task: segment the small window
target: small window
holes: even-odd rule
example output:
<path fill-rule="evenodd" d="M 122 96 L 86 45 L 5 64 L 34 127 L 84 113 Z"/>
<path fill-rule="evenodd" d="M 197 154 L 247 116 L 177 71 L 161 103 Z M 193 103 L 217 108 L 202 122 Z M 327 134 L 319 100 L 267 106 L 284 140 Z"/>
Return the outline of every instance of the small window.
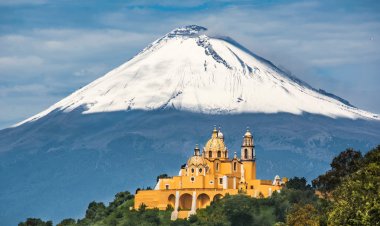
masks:
<path fill-rule="evenodd" d="M 167 183 L 165 186 L 166 191 L 167 190 L 169 189 L 169 185 Z"/>
<path fill-rule="evenodd" d="M 214 181 L 212 180 L 211 179 L 209 183 L 211 184 L 214 184 Z"/>
<path fill-rule="evenodd" d="M 193 169 L 192 167 L 191 172 L 194 173 L 194 168 Z"/>
<path fill-rule="evenodd" d="M 216 163 L 216 171 L 219 171 L 219 163 Z"/>
<path fill-rule="evenodd" d="M 251 184 L 250 189 L 254 189 L 254 186 L 252 185 Z"/>
<path fill-rule="evenodd" d="M 199 173 L 202 173 L 202 168 L 199 168 Z"/>
<path fill-rule="evenodd" d="M 190 178 L 191 182 L 194 182 L 196 180 L 194 179 L 196 178 L 192 177 Z"/>
<path fill-rule="evenodd" d="M 235 161 L 233 164 L 233 170 L 236 171 L 237 167 L 237 163 Z"/>
<path fill-rule="evenodd" d="M 244 158 L 247 159 L 248 159 L 248 150 L 246 148 L 244 151 Z"/>
<path fill-rule="evenodd" d="M 223 178 L 219 178 L 219 184 L 223 184 Z"/>
<path fill-rule="evenodd" d="M 210 150 L 209 154 L 209 158 L 212 158 L 212 152 Z"/>
<path fill-rule="evenodd" d="M 220 158 L 221 158 L 221 151 L 218 151 L 217 153 L 217 157 Z"/>

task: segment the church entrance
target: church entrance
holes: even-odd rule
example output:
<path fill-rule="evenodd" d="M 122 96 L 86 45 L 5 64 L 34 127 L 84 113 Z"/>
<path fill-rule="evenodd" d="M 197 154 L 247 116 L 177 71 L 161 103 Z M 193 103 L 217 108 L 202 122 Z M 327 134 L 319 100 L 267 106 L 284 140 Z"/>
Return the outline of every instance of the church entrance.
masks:
<path fill-rule="evenodd" d="M 197 208 L 204 208 L 210 204 L 210 197 L 206 194 L 202 193 L 204 194 L 200 194 L 197 199 Z"/>
<path fill-rule="evenodd" d="M 186 193 L 180 196 L 180 206 L 179 206 L 181 210 L 189 210 L 191 209 L 192 201 L 192 196 L 190 194 Z"/>

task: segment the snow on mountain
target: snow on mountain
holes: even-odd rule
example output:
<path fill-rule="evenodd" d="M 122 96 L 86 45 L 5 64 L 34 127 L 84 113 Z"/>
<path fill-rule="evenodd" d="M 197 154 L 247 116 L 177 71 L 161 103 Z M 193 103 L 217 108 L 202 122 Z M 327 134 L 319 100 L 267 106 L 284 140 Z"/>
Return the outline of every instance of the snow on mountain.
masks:
<path fill-rule="evenodd" d="M 230 38 L 216 37 L 210 37 L 204 34 L 208 29 L 195 25 L 191 25 L 173 30 L 161 38 L 155 41 L 129 61 L 55 104 L 46 110 L 16 125 L 41 118 L 54 110 L 62 110 L 67 112 L 79 107 L 85 107 L 84 113 L 92 113 L 129 110 L 136 109 L 148 110 L 168 108 L 172 108 L 194 112 L 216 114 L 230 114 L 247 112 L 254 113 L 275 113 L 282 112 L 296 114 L 300 114 L 304 112 L 332 117 L 379 119 L 378 115 L 367 112 L 354 107 L 342 99 L 326 92 L 314 89 L 307 84 L 288 75 L 268 61 L 248 51 Z"/>

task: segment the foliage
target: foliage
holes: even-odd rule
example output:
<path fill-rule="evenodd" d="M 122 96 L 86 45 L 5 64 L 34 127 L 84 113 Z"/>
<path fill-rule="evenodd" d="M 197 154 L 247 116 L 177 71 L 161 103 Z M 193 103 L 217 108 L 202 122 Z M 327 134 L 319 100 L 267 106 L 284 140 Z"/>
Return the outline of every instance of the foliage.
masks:
<path fill-rule="evenodd" d="M 292 226 L 306 226 L 304 225 L 311 226 L 319 226 L 320 224 L 320 214 L 316 208 L 311 204 L 307 204 L 303 205 L 299 204 L 295 204 L 290 210 L 286 218 L 286 221 L 287 225 Z"/>
<path fill-rule="evenodd" d="M 90 219 L 88 220 L 96 221 L 102 219 L 105 215 L 106 217 L 106 209 L 105 205 L 101 202 L 98 203 L 94 201 L 90 203 L 86 212 L 85 218 Z"/>
<path fill-rule="evenodd" d="M 111 212 L 116 208 L 124 203 L 129 200 L 132 200 L 134 197 L 130 192 L 126 191 L 122 192 L 120 192 L 116 194 L 114 199 L 113 201 L 109 203 L 108 211 Z"/>
<path fill-rule="evenodd" d="M 362 155 L 361 152 L 351 149 L 347 149 L 334 158 L 331 164 L 330 164 L 332 169 L 325 173 L 326 174 L 321 175 L 312 181 L 313 186 L 322 193 L 326 194 L 334 190 L 341 182 L 344 177 L 351 174 L 355 172 L 360 168 L 360 164 L 362 159 Z"/>
<path fill-rule="evenodd" d="M 295 177 L 290 179 L 285 183 L 286 188 L 290 189 L 303 190 L 310 190 L 312 189 L 310 185 L 306 183 L 308 182 L 307 181 L 305 177 L 299 178 L 300 177 Z"/>
<path fill-rule="evenodd" d="M 71 226 L 76 225 L 76 220 L 72 219 L 73 218 L 70 218 L 62 220 L 59 224 L 56 225 L 58 226 Z"/>
<path fill-rule="evenodd" d="M 380 145 L 377 146 L 377 147 L 373 149 L 366 153 L 363 159 L 362 160 L 361 164 L 362 166 L 366 166 L 370 164 L 371 163 L 375 163 L 379 164 L 380 162 Z"/>
<path fill-rule="evenodd" d="M 185 219 L 178 219 L 176 220 L 171 222 L 170 225 L 171 226 L 190 226 L 190 222 Z"/>
<path fill-rule="evenodd" d="M 334 201 L 328 218 L 329 225 L 380 225 L 380 149 L 380 145 L 377 148 L 372 150 L 365 155 L 361 165 L 363 165 L 361 169 L 345 178 L 341 185 L 333 192 Z"/>
<path fill-rule="evenodd" d="M 25 222 L 21 222 L 17 225 L 20 226 L 51 226 L 53 225 L 52 221 L 45 221 L 47 222 L 40 220 L 42 219 L 36 218 L 26 218 L 28 219 Z"/>

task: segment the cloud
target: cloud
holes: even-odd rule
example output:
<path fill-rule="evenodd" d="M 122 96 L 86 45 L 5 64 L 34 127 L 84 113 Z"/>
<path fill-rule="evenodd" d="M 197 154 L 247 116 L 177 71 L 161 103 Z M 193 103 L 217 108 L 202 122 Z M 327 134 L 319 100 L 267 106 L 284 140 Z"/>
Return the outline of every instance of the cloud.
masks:
<path fill-rule="evenodd" d="M 100 30 L 66 29 L 35 29 L 23 35 L 6 35 L 0 36 L 0 48 L 2 51 L 0 54 L 0 81 L 19 79 L 37 74 L 43 77 L 56 77 L 58 81 L 63 77 L 78 75 L 79 71 L 88 71 L 87 75 L 92 75 L 99 76 L 107 70 L 126 60 L 128 56 L 132 56 L 150 42 L 144 35 L 137 33 L 118 30 Z M 81 73 L 82 77 L 85 74 Z M 88 79 L 95 79 L 93 77 Z"/>
<path fill-rule="evenodd" d="M 0 125 L 11 125 L 35 114 L 79 88 L 99 77 L 125 61 L 130 57 L 137 53 L 151 41 L 143 34 L 114 29 L 33 29 L 21 34 L 7 34 L 0 36 L 0 91 Z"/>
<path fill-rule="evenodd" d="M 0 57 L 0 70 L 4 70 L 2 71 L 9 69 L 13 70 L 15 69 L 21 65 L 27 65 L 33 67 L 39 66 L 43 64 L 43 59 L 40 58 L 35 56 L 26 57 L 22 57 L 16 56 L 18 57 Z"/>

